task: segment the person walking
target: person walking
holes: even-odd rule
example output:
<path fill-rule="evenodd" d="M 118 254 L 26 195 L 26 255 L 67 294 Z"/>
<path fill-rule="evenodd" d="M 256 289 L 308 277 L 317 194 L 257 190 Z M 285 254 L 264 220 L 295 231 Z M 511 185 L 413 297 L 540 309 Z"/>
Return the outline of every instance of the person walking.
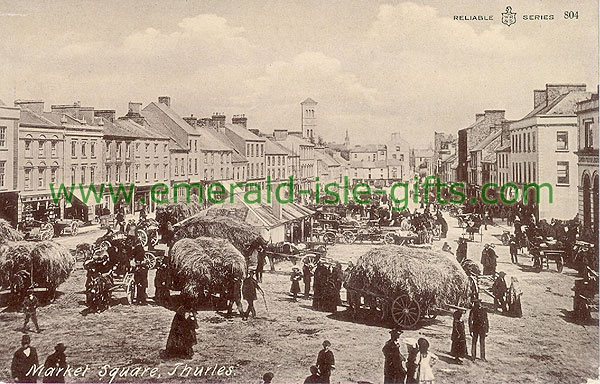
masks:
<path fill-rule="evenodd" d="M 454 357 L 457 364 L 462 364 L 461 358 L 467 357 L 467 351 L 466 338 L 465 327 L 464 323 L 461 319 L 463 312 L 462 310 L 456 310 L 453 315 L 453 328 L 451 338 L 451 349 L 450 354 Z"/>
<path fill-rule="evenodd" d="M 239 313 L 242 317 L 246 316 L 244 314 L 242 302 L 242 285 L 243 283 L 239 277 L 234 277 L 231 282 L 227 292 L 228 300 L 228 310 L 227 315 L 230 316 L 232 315 L 233 304 L 235 303 L 237 307 Z"/>
<path fill-rule="evenodd" d="M 297 299 L 297 295 L 301 292 L 300 287 L 300 281 L 303 277 L 301 272 L 300 272 L 299 268 L 295 267 L 293 267 L 291 277 L 290 275 L 291 286 L 290 291 L 293 295 L 293 299 L 296 303 Z"/>
<path fill-rule="evenodd" d="M 508 312 L 510 316 L 520 318 L 522 317 L 521 299 L 522 291 L 520 287 L 520 283 L 516 277 L 511 277 L 511 283 L 508 294 Z"/>
<path fill-rule="evenodd" d="M 198 324 L 196 318 L 196 313 L 189 304 L 178 308 L 173 319 L 167 341 L 165 352 L 165 358 L 190 358 L 194 355 L 193 347 L 197 342 L 196 331 Z"/>
<path fill-rule="evenodd" d="M 30 345 L 31 341 L 30 335 L 22 335 L 21 343 L 21 347 L 14 353 L 11 365 L 11 375 L 16 383 L 34 383 L 38 380 L 36 376 L 28 373 L 33 366 L 39 364 L 37 352 L 35 348 Z"/>
<path fill-rule="evenodd" d="M 382 349 L 385 358 L 384 369 L 384 384 L 395 384 L 404 383 L 406 372 L 403 366 L 405 359 L 400 351 L 399 336 L 403 333 L 402 330 L 396 329 L 390 330 L 390 339 L 387 341 Z"/>
<path fill-rule="evenodd" d="M 503 312 L 507 312 L 508 308 L 507 309 L 506 301 L 507 287 L 505 279 L 504 279 L 506 275 L 505 272 L 501 271 L 492 286 L 492 293 L 494 296 L 494 310 L 498 310 L 498 308 Z"/>
<path fill-rule="evenodd" d="M 481 360 L 486 361 L 485 352 L 485 341 L 489 328 L 487 312 L 481 305 L 481 300 L 476 298 L 473 302 L 473 307 L 470 312 L 468 321 L 470 334 L 472 338 L 471 358 L 474 362 L 476 358 L 476 350 L 477 342 L 479 339 L 480 345 L 480 354 Z"/>
<path fill-rule="evenodd" d="M 437 356 L 434 354 L 428 351 L 429 347 L 429 342 L 424 338 L 419 338 L 417 342 L 419 353 L 418 351 L 417 362 L 418 366 L 417 375 L 417 380 L 419 384 L 433 384 L 435 379 L 432 368 L 437 361 Z"/>
<path fill-rule="evenodd" d="M 322 383 L 330 383 L 330 377 L 333 369 L 335 369 L 335 358 L 333 353 L 330 349 L 331 343 L 327 340 L 325 340 L 322 345 L 323 345 L 323 349 L 319 353 L 317 359 L 316 365 L 319 371 L 319 374 L 322 378 Z"/>
<path fill-rule="evenodd" d="M 518 254 L 517 256 L 518 247 L 516 238 L 514 234 L 511 234 L 509 240 L 509 250 L 511 257 L 511 262 L 515 264 L 518 264 Z"/>
<path fill-rule="evenodd" d="M 51 367 L 52 371 L 51 375 L 44 376 L 42 382 L 45 383 L 65 383 L 65 370 L 67 367 L 66 357 L 65 353 L 66 347 L 63 343 L 58 343 L 55 347 L 55 352 L 48 356 L 44 364 L 44 371 Z"/>
<path fill-rule="evenodd" d="M 456 252 L 456 258 L 460 265 L 463 261 L 467 259 L 467 243 L 465 239 L 463 238 L 459 238 L 458 240 L 458 244 Z"/>
<path fill-rule="evenodd" d="M 266 261 L 266 252 L 257 252 L 257 256 L 256 275 L 256 279 L 258 283 L 262 283 L 263 274 L 264 268 Z"/>
<path fill-rule="evenodd" d="M 242 287 L 242 294 L 243 298 L 247 301 L 248 305 L 247 310 L 242 318 L 243 320 L 247 320 L 250 314 L 254 317 L 256 317 L 256 311 L 254 307 L 254 302 L 257 298 L 257 290 L 264 294 L 254 277 L 254 271 L 250 270 L 247 277 L 244 279 Z"/>
<path fill-rule="evenodd" d="M 22 308 L 25 317 L 23 327 L 23 332 L 27 334 L 29 320 L 31 319 L 36 329 L 37 333 L 42 332 L 38 324 L 37 315 L 37 309 L 39 306 L 39 301 L 35 295 L 33 289 L 29 289 L 28 294 L 23 301 Z"/>
<path fill-rule="evenodd" d="M 311 286 L 311 281 L 312 275 L 311 277 L 312 269 L 310 263 L 306 262 L 305 262 L 303 266 L 302 275 L 303 275 L 304 289 L 304 297 L 309 299 Z"/>

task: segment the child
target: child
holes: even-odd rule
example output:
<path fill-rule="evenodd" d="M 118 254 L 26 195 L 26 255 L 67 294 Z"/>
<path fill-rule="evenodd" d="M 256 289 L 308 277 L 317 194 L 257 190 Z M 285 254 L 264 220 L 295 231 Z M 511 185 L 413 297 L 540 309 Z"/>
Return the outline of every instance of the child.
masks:
<path fill-rule="evenodd" d="M 303 276 L 299 269 L 300 268 L 295 267 L 292 269 L 292 273 L 290 279 L 292 283 L 290 292 L 292 293 L 294 302 L 295 301 L 297 301 L 297 296 L 299 292 L 300 294 L 300 286 L 299 281 L 302 280 Z"/>
<path fill-rule="evenodd" d="M 451 350 L 450 354 L 455 357 L 456 364 L 462 364 L 461 357 L 466 357 L 467 355 L 466 336 L 464 323 L 461 319 L 463 313 L 460 309 L 454 312 L 453 329 L 451 339 L 452 343 L 451 346 Z"/>
<path fill-rule="evenodd" d="M 420 384 L 434 384 L 434 376 L 432 370 L 432 366 L 437 362 L 437 356 L 430 352 L 428 352 L 429 342 L 424 338 L 419 338 L 417 342 L 418 347 L 419 351 L 417 358 L 418 369 L 417 370 L 417 382 Z"/>

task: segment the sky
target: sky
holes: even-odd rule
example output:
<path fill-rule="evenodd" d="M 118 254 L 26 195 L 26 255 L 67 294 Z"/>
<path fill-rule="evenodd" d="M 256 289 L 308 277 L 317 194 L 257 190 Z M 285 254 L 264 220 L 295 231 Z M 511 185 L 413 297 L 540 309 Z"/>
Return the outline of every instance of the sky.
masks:
<path fill-rule="evenodd" d="M 548 83 L 585 83 L 591 91 L 598 86 L 598 2 L 594 0 L 526 1 L 511 2 L 518 21 L 509 27 L 500 22 L 501 14 L 510 3 L 503 0 L 390 2 L 372 0 L 282 1 L 225 0 L 211 1 L 84 1 L 0 1 L 0 98 L 8 105 L 15 99 L 44 99 L 47 110 L 51 104 L 80 103 L 100 109 L 116 109 L 119 115 L 126 114 L 128 101 L 151 102 L 163 95 L 171 96 L 173 109 L 183 116 L 207 117 L 216 112 L 247 115 L 249 127 L 270 133 L 273 129 L 300 129 L 300 102 L 308 97 L 317 101 L 318 133 L 328 141 L 342 142 L 347 129 L 353 144 L 384 143 L 392 132 L 401 132 L 410 144 L 423 147 L 432 141 L 434 131 L 454 132 L 474 122 L 475 114 L 486 109 L 505 109 L 508 119 L 522 118 L 533 106 L 533 89 L 543 88 Z M 493 15 L 494 21 L 456 21 L 458 15 Z M 521 18 L 529 14 L 554 14 L 553 21 L 526 21 Z M 564 11 L 577 11 L 578 19 L 564 20 Z"/>

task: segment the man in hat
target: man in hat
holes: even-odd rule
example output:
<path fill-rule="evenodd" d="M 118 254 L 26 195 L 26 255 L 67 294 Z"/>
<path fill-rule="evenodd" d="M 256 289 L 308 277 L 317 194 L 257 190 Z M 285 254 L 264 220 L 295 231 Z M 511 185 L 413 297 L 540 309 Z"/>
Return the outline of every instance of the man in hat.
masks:
<path fill-rule="evenodd" d="M 44 371 L 47 371 L 49 367 L 52 369 L 51 374 L 45 375 L 42 381 L 45 383 L 65 383 L 64 372 L 67 367 L 66 358 L 65 352 L 66 348 L 63 343 L 58 343 L 55 347 L 55 352 L 48 356 L 44 364 Z"/>
<path fill-rule="evenodd" d="M 325 340 L 322 345 L 323 345 L 323 349 L 319 352 L 316 364 L 320 375 L 322 379 L 322 383 L 330 383 L 330 378 L 332 370 L 335 369 L 335 360 L 333 352 L 329 348 L 332 344 L 327 340 Z"/>
<path fill-rule="evenodd" d="M 31 339 L 28 334 L 22 336 L 21 344 L 22 346 L 14 353 L 11 365 L 11 374 L 15 382 L 20 383 L 34 383 L 37 381 L 37 377 L 28 373 L 33 366 L 38 364 L 38 358 L 36 349 L 30 346 Z"/>
<path fill-rule="evenodd" d="M 291 277 L 290 275 L 291 287 L 290 291 L 293 295 L 293 299 L 296 303 L 297 299 L 297 296 L 300 292 L 300 280 L 302 280 L 302 274 L 299 269 L 298 267 L 293 267 Z"/>
<path fill-rule="evenodd" d="M 489 330 L 489 326 L 487 312 L 481 305 L 481 300 L 477 298 L 473 300 L 473 307 L 470 312 L 468 321 L 469 325 L 470 334 L 472 338 L 471 358 L 474 362 L 476 358 L 476 349 L 478 338 L 480 342 L 480 350 L 481 360 L 486 361 L 485 354 L 485 339 Z"/>
<path fill-rule="evenodd" d="M 25 316 L 24 320 L 23 331 L 26 333 L 28 329 L 28 325 L 30 318 L 39 334 L 41 331 L 37 319 L 37 309 L 39 306 L 39 302 L 37 298 L 34 294 L 33 289 L 29 289 L 28 294 L 23 301 L 22 310 Z"/>
<path fill-rule="evenodd" d="M 508 310 L 506 300 L 506 294 L 508 289 L 506 282 L 504 278 L 506 276 L 505 272 L 501 271 L 492 286 L 492 292 L 494 296 L 494 308 L 496 311 L 499 307 L 502 312 L 506 312 Z"/>
<path fill-rule="evenodd" d="M 254 271 L 250 270 L 247 277 L 244 279 L 242 287 L 242 295 L 244 299 L 248 302 L 247 310 L 242 318 L 243 320 L 247 320 L 251 312 L 253 317 L 256 317 L 256 311 L 254 307 L 254 302 L 257 298 L 257 290 L 264 294 L 254 277 Z"/>
<path fill-rule="evenodd" d="M 394 384 L 403 383 L 406 376 L 406 372 L 403 366 L 405 359 L 400 350 L 399 336 L 403 333 L 402 330 L 396 329 L 390 330 L 390 339 L 387 341 L 382 350 L 385 358 L 384 371 L 384 384 Z"/>
<path fill-rule="evenodd" d="M 456 258 L 459 263 L 462 263 L 467 257 L 467 243 L 465 239 L 463 238 L 459 238 L 458 241 L 458 246 L 456 252 Z"/>
<path fill-rule="evenodd" d="M 136 287 L 136 302 L 141 305 L 147 305 L 146 299 L 147 300 L 146 290 L 148 286 L 148 268 L 147 264 L 145 260 L 145 251 L 140 241 L 136 237 L 135 241 L 135 245 L 133 251 L 133 257 L 135 261 L 134 279 Z"/>
<path fill-rule="evenodd" d="M 311 284 L 312 274 L 312 266 L 309 262 L 304 262 L 302 271 L 304 286 L 304 297 L 308 299 L 310 295 Z"/>

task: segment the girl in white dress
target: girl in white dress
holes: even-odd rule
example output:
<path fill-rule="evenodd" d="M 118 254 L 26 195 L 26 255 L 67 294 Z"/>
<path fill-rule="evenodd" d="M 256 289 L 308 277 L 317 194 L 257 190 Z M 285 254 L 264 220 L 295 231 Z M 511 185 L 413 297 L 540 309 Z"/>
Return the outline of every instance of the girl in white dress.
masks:
<path fill-rule="evenodd" d="M 417 372 L 417 380 L 419 384 L 425 383 L 428 384 L 434 384 L 434 377 L 432 367 L 436 363 L 437 359 L 436 355 L 428 351 L 429 346 L 429 342 L 424 338 L 419 338 L 417 342 L 419 350 L 416 361 L 418 365 Z"/>

